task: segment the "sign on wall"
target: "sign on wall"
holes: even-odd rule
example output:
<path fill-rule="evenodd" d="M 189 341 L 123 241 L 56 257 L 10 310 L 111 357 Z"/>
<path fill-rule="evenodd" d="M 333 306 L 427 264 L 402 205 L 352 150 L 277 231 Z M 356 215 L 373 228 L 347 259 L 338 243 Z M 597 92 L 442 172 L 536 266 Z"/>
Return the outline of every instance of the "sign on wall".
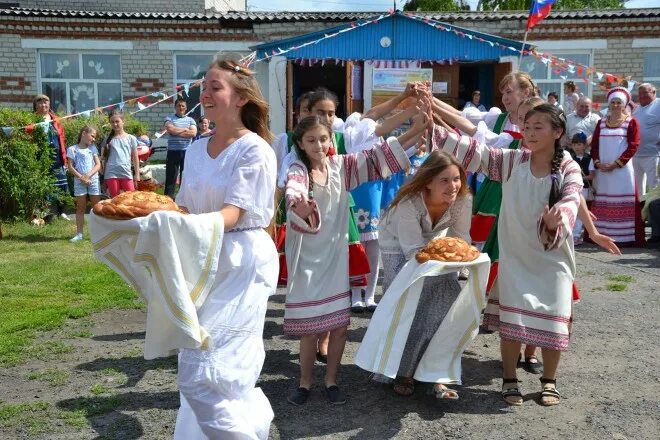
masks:
<path fill-rule="evenodd" d="M 375 68 L 373 71 L 373 80 L 372 91 L 396 93 L 404 91 L 408 82 L 423 82 L 432 81 L 433 73 L 433 69 L 387 69 Z"/>

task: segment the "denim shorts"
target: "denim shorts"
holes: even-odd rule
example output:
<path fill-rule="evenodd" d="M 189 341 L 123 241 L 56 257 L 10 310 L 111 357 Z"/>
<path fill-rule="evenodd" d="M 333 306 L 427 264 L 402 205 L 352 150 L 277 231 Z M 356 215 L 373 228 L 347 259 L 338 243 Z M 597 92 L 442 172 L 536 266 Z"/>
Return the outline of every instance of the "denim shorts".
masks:
<path fill-rule="evenodd" d="M 74 178 L 74 196 L 76 197 L 88 195 L 92 196 L 96 196 L 100 195 L 100 187 L 99 178 L 96 174 L 91 180 L 89 186 L 82 183 L 79 178 Z"/>

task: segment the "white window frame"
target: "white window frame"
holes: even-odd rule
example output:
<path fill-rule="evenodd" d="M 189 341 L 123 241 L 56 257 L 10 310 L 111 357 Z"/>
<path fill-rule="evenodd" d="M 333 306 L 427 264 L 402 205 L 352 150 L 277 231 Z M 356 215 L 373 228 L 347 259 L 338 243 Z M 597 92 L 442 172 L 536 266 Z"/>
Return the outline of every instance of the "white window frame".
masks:
<path fill-rule="evenodd" d="M 172 57 L 173 73 L 173 87 L 177 87 L 177 85 L 197 81 L 197 79 L 181 79 L 177 77 L 177 55 L 209 55 L 209 65 L 213 58 L 218 51 L 201 51 L 173 51 Z M 205 115 L 203 106 L 199 105 L 200 113 L 200 117 Z M 201 84 L 200 87 L 200 101 L 201 99 Z M 189 107 L 188 111 L 192 110 Z"/>
<path fill-rule="evenodd" d="M 95 92 L 94 97 L 95 108 L 99 106 L 98 99 L 98 83 L 111 83 L 120 85 L 120 101 L 123 101 L 123 74 L 121 54 L 115 51 L 95 50 L 69 50 L 41 49 L 37 51 L 37 86 L 40 94 L 43 90 L 42 86 L 43 82 L 50 83 L 65 83 L 66 107 L 67 113 L 71 113 L 72 106 L 70 100 L 70 82 L 84 82 L 93 83 Z M 72 54 L 78 56 L 80 78 L 76 79 L 70 78 L 42 78 L 41 59 L 41 54 Z M 119 79 L 115 80 L 105 79 L 91 79 L 83 78 L 83 55 L 109 55 L 119 57 L 119 67 L 120 65 Z"/>
<path fill-rule="evenodd" d="M 660 83 L 660 76 L 644 76 L 644 82 L 648 82 L 656 84 Z M 657 54 L 658 57 L 660 57 L 660 47 L 651 49 L 644 51 L 644 56 L 646 56 L 646 54 L 653 53 Z M 644 68 L 642 65 L 642 72 Z"/>
<path fill-rule="evenodd" d="M 564 88 L 563 86 L 566 81 L 574 81 L 583 93 L 583 95 L 591 98 L 593 91 L 593 85 L 590 80 L 588 84 L 587 84 L 579 78 L 577 82 L 574 78 L 569 78 L 565 80 L 561 78 L 551 79 L 553 66 L 550 61 L 546 66 L 546 79 L 539 79 L 533 78 L 534 84 L 540 84 L 561 83 L 560 88 L 557 92 L 560 98 L 559 102 L 564 103 Z M 562 50 L 551 51 L 552 55 L 559 59 L 565 59 L 564 56 L 579 55 L 583 55 L 585 54 L 589 56 L 589 64 L 584 66 L 593 68 L 594 60 L 594 49 L 564 49 Z M 539 59 L 535 62 L 541 62 Z M 586 91 L 584 87 L 586 84 Z"/>

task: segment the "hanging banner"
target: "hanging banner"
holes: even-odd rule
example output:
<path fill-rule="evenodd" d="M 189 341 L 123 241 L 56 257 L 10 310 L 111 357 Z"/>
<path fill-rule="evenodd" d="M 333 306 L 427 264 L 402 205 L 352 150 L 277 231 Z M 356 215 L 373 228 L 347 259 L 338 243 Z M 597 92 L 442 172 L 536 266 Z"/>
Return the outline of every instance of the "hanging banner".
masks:
<path fill-rule="evenodd" d="M 380 92 L 399 93 L 405 90 L 407 84 L 411 82 L 428 82 L 433 80 L 433 69 L 389 69 L 373 68 L 372 89 L 375 92 Z"/>

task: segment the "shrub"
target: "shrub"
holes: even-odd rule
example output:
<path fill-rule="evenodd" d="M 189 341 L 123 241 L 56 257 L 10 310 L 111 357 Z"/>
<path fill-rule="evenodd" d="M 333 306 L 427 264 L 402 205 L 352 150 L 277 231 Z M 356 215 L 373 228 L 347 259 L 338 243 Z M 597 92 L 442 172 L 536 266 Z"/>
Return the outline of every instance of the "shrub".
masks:
<path fill-rule="evenodd" d="M 52 162 L 50 148 L 45 132 L 38 127 L 28 133 L 26 130 L 14 128 L 10 136 L 0 132 L 0 218 L 7 219 L 28 219 L 35 213 L 44 211 L 47 206 L 46 198 L 54 193 L 54 179 L 51 174 L 50 169 Z M 23 127 L 38 122 L 38 118 L 34 113 L 23 110 L 7 108 L 0 108 L 0 127 Z"/>

